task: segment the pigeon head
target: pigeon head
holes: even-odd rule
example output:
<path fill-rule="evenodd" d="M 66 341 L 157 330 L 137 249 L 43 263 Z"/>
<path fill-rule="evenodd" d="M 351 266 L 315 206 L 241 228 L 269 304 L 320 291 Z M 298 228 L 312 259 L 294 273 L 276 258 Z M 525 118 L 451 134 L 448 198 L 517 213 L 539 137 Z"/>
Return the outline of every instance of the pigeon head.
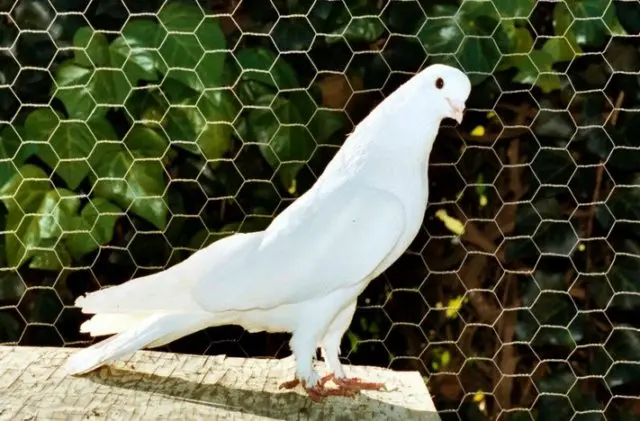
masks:
<path fill-rule="evenodd" d="M 461 124 L 466 102 L 470 94 L 471 88 L 471 84 L 467 75 L 457 68 L 441 64 L 434 64 L 424 69 L 413 77 L 406 85 L 413 93 L 415 103 L 421 104 L 431 112 L 439 113 L 440 119 L 451 118 Z"/>

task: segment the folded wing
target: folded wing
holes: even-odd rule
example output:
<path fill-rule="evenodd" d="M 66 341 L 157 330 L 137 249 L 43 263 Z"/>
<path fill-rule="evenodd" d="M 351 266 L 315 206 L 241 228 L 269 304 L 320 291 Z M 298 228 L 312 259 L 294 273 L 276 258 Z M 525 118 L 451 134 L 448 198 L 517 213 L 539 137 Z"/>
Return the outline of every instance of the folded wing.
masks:
<path fill-rule="evenodd" d="M 326 193 L 320 192 L 293 203 L 290 213 L 288 208 L 265 232 L 258 247 L 250 255 L 234 256 L 223 266 L 213 271 L 210 278 L 201 280 L 193 287 L 193 295 L 202 308 L 210 312 L 233 310 L 267 309 L 286 304 L 303 302 L 364 281 L 377 275 L 376 270 L 394 248 L 404 228 L 404 209 L 399 199 L 389 192 L 365 186 L 354 185 L 353 181 L 342 185 Z"/>
<path fill-rule="evenodd" d="M 78 298 L 76 304 L 84 313 L 133 314 L 142 316 L 146 313 L 165 312 L 190 313 L 236 311 L 273 308 L 280 305 L 302 302 L 363 281 L 375 275 L 375 271 L 396 244 L 404 226 L 404 209 L 397 197 L 387 192 L 369 187 L 357 187 L 351 182 L 328 191 L 302 197 L 280 214 L 266 231 L 230 236 L 218 241 L 165 271 L 132 280 L 121 285 L 100 290 Z"/>

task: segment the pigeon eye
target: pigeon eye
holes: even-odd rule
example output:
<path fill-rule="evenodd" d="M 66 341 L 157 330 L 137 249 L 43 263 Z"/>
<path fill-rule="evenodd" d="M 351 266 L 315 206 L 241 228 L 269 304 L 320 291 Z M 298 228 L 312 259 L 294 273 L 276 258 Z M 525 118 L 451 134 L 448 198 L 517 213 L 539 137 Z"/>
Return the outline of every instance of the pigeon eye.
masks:
<path fill-rule="evenodd" d="M 442 78 L 438 78 L 435 83 L 436 88 L 438 89 L 442 89 L 444 86 L 444 80 Z"/>

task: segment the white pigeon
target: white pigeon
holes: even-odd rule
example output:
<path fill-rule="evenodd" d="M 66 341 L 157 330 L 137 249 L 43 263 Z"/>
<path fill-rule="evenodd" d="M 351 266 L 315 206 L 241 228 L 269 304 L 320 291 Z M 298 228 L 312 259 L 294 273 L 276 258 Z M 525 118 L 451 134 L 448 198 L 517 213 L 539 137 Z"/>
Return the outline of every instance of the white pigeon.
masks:
<path fill-rule="evenodd" d="M 289 388 L 301 383 L 311 398 L 316 400 L 329 394 L 352 394 L 355 390 L 379 388 L 383 385 L 347 378 L 339 359 L 341 340 L 351 322 L 359 295 L 369 283 L 401 256 L 419 231 L 426 210 L 428 195 L 428 160 L 441 120 L 449 117 L 460 123 L 471 88 L 470 80 L 461 70 L 437 63 L 424 69 L 393 92 L 360 122 L 311 188 L 277 216 L 264 231 L 237 234 L 221 239 L 166 270 L 81 296 L 74 302 L 83 312 L 96 315 L 81 325 L 81 331 L 93 336 L 116 335 L 72 355 L 64 367 L 72 375 L 87 372 L 111 361 L 128 356 L 140 349 L 158 347 L 208 327 L 232 324 L 241 326 L 250 332 L 291 332 L 290 346 L 296 361 L 295 379 L 281 386 Z M 311 364 L 319 346 L 332 374 L 321 379 Z M 323 387 L 330 378 L 338 385 L 338 390 Z"/>

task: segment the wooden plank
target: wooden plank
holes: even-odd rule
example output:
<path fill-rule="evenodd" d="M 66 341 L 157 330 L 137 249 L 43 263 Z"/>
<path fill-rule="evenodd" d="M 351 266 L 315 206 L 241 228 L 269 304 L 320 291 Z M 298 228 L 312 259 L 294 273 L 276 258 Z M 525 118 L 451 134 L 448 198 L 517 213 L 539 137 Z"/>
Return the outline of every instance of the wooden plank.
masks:
<path fill-rule="evenodd" d="M 223 355 L 203 356 L 147 351 L 138 351 L 130 359 L 107 366 L 83 376 L 66 376 L 61 367 L 74 348 L 16 347 L 0 346 L 0 420 L 276 420 L 440 420 L 421 375 L 416 372 L 400 372 L 374 367 L 344 366 L 348 375 L 361 377 L 369 381 L 384 382 L 388 391 L 365 391 L 353 398 L 331 396 L 320 403 L 313 403 L 299 388 L 293 391 L 279 390 L 278 384 L 293 377 L 294 359 L 252 359 L 230 358 Z M 317 362 L 317 369 L 322 373 L 327 373 L 323 363 Z"/>

